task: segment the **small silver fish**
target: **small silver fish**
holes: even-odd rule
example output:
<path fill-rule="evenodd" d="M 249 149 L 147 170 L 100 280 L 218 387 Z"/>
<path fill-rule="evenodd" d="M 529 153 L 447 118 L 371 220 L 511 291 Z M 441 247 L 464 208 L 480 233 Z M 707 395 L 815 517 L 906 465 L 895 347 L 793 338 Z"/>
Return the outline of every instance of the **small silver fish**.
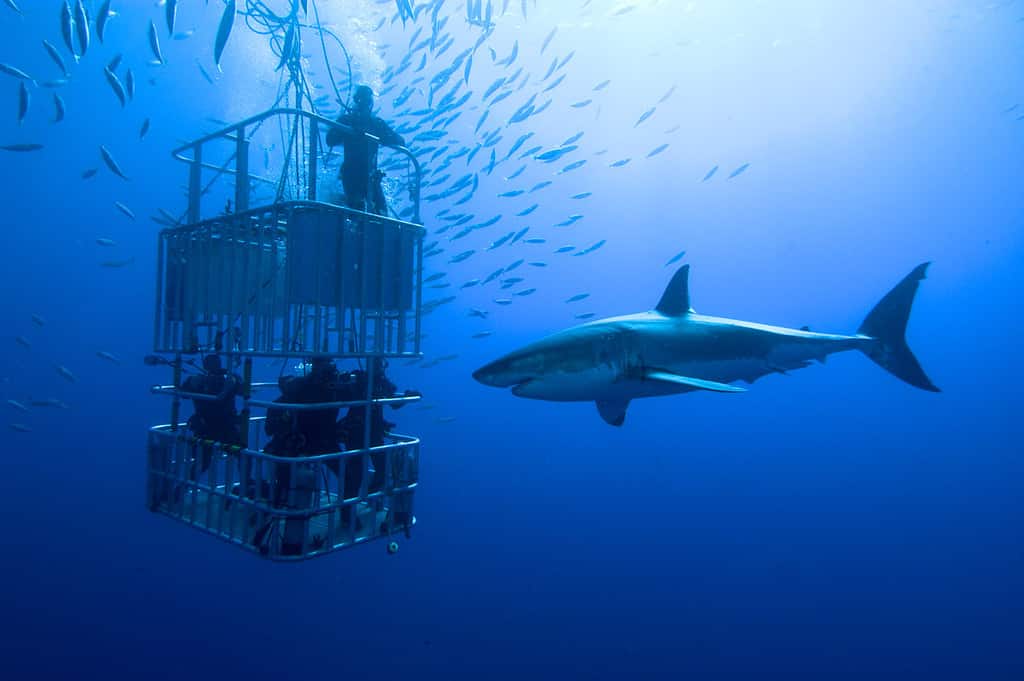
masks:
<path fill-rule="evenodd" d="M 28 433 L 33 431 L 29 426 L 19 423 L 11 423 L 9 425 L 11 429 L 17 432 Z"/>
<path fill-rule="evenodd" d="M 23 80 L 19 85 L 18 124 L 21 125 L 28 112 L 30 101 L 30 95 Z"/>
<path fill-rule="evenodd" d="M 105 163 L 112 172 L 119 177 L 125 180 L 129 180 L 108 150 L 101 144 L 100 149 L 101 155 Z"/>
<path fill-rule="evenodd" d="M 110 7 L 110 0 L 105 0 L 101 6 L 96 18 L 96 27 L 97 35 L 102 44 L 104 40 L 104 35 L 107 22 L 111 16 Z"/>
<path fill-rule="evenodd" d="M 0 146 L 0 150 L 15 152 L 28 152 L 37 151 L 43 149 L 43 145 L 39 144 L 14 144 L 10 145 L 4 145 Z"/>
<path fill-rule="evenodd" d="M 62 365 L 56 365 L 55 369 L 60 376 L 66 380 L 72 383 L 77 383 L 77 377 L 68 369 Z"/>
<path fill-rule="evenodd" d="M 168 35 L 173 37 L 174 33 L 174 27 L 176 19 L 177 0 L 166 0 L 165 11 L 165 15 L 168 28 Z"/>
<path fill-rule="evenodd" d="M 726 179 L 732 179 L 736 177 L 741 174 L 749 168 L 750 163 L 744 163 L 733 171 Z"/>
<path fill-rule="evenodd" d="M 46 320 L 41 316 L 34 313 L 30 315 L 32 320 L 37 326 L 41 327 L 45 326 Z"/>
<path fill-rule="evenodd" d="M 130 219 L 134 221 L 136 217 L 133 211 L 128 208 L 125 204 L 119 201 L 115 201 L 114 204 L 117 209 Z"/>
<path fill-rule="evenodd" d="M 226 5 L 219 24 L 214 47 L 214 62 L 219 68 L 222 55 L 230 35 L 235 18 L 236 10 L 236 4 L 235 0 L 229 0 Z"/>
<path fill-rule="evenodd" d="M 69 75 L 66 64 L 59 52 L 52 44 L 43 39 L 42 43 L 46 51 L 51 58 L 61 70 L 64 77 L 67 78 Z"/>
<path fill-rule="evenodd" d="M 121 364 L 121 360 L 117 357 L 111 353 L 104 351 L 97 351 L 96 353 L 98 357 L 105 360 L 113 363 L 119 365 Z"/>
<path fill-rule="evenodd" d="M 56 123 L 63 121 L 65 117 L 65 105 L 62 98 L 58 94 L 54 93 L 55 116 L 53 122 Z"/>
<path fill-rule="evenodd" d="M 574 295 L 566 300 L 566 303 L 569 303 L 581 301 L 589 297 L 590 293 L 582 293 Z"/>
<path fill-rule="evenodd" d="M 197 58 L 196 63 L 198 68 L 202 76 L 209 84 L 214 85 L 215 81 L 199 61 Z"/>
<path fill-rule="evenodd" d="M 107 238 L 97 238 L 96 243 L 101 246 L 108 247 L 113 247 L 117 245 L 115 241 L 111 239 Z"/>
<path fill-rule="evenodd" d="M 12 399 L 7 400 L 7 404 L 20 411 L 25 412 L 29 412 L 29 408 L 22 403 Z"/>
<path fill-rule="evenodd" d="M 150 22 L 148 35 L 149 39 L 149 45 L 157 63 L 163 65 L 166 63 L 161 51 L 156 27 L 154 22 L 151 20 Z"/>
<path fill-rule="evenodd" d="M 643 113 L 634 125 L 634 128 L 638 126 L 650 118 L 656 111 L 656 107 L 652 107 L 652 108 Z"/>
<path fill-rule="evenodd" d="M 660 145 L 647 154 L 647 158 L 653 157 L 661 153 L 666 150 L 670 145 L 666 143 L 661 145 Z"/>
<path fill-rule="evenodd" d="M 78 54 L 83 57 L 86 53 L 90 43 L 90 34 L 88 17 L 82 0 L 77 0 L 75 7 L 74 24 L 79 44 L 79 49 Z"/>
<path fill-rule="evenodd" d="M 26 338 L 22 336 L 16 336 L 15 339 L 16 343 L 27 349 L 31 349 L 32 345 L 30 341 Z"/>
<path fill-rule="evenodd" d="M 74 58 L 77 64 L 79 56 L 75 49 L 73 39 L 74 28 L 70 5 L 67 0 L 62 3 L 60 20 L 62 37 L 67 48 Z"/>
<path fill-rule="evenodd" d="M 108 83 L 114 92 L 123 108 L 126 106 L 127 98 L 125 88 L 116 74 L 108 67 L 104 67 L 104 74 Z"/>
<path fill-rule="evenodd" d="M 682 259 L 686 255 L 686 250 L 682 250 L 667 261 L 664 266 L 666 267 L 675 263 Z"/>

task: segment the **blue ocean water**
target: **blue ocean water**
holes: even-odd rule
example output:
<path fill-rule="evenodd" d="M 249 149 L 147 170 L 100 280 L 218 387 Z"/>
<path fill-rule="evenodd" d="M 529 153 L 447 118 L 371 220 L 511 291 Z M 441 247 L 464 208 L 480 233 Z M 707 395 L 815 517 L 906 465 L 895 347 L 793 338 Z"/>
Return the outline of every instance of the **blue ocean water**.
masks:
<path fill-rule="evenodd" d="M 409 2 L 416 16 L 402 22 L 395 2 L 310 2 L 347 46 L 357 80 L 377 89 L 383 119 L 413 125 L 408 109 L 430 108 L 429 81 L 479 40 L 471 72 L 460 67 L 434 100 L 464 78 L 462 115 L 446 128 L 453 153 L 499 128 L 502 141 L 441 171 L 426 161 L 427 181 L 475 172 L 480 186 L 465 205 L 446 199 L 424 203 L 424 225 L 446 250 L 427 262 L 453 284 L 425 297 L 457 296 L 425 318 L 424 359 L 458 355 L 429 368 L 395 363 L 394 382 L 424 392 L 425 403 L 388 416 L 424 442 L 415 532 L 394 557 L 375 543 L 296 565 L 272 564 L 145 510 L 146 428 L 168 420 L 168 402 L 147 392 L 168 373 L 141 363 L 152 347 L 158 209 L 182 213 L 187 169 L 169 154 L 180 143 L 271 106 L 280 80 L 269 41 L 239 14 L 218 71 L 212 53 L 224 3 L 179 2 L 175 39 L 168 35 L 163 4 L 116 1 L 104 35 L 76 64 L 61 40 L 60 0 L 0 6 L 1 62 L 30 74 L 28 111 L 19 123 L 19 78 L 4 73 L 0 145 L 43 144 L 41 151 L 3 153 L 6 267 L 0 268 L 5 353 L 0 363 L 5 419 L 0 500 L 5 532 L 0 574 L 5 678 L 295 678 L 326 674 L 365 677 L 521 678 L 1024 678 L 1024 513 L 1018 394 L 1023 201 L 1019 188 L 1024 136 L 1024 5 L 1019 2 L 828 2 L 523 1 L 482 3 L 480 22 L 464 2 Z M 705 314 L 851 334 L 874 304 L 918 263 L 932 262 L 909 319 L 908 342 L 941 393 L 922 392 L 890 376 L 857 352 L 834 355 L 823 365 L 761 379 L 742 395 L 700 393 L 634 401 L 622 428 L 604 424 L 592 403 L 533 402 L 472 381 L 472 370 L 591 312 L 600 317 L 651 309 L 675 270 L 667 261 L 685 248 L 693 307 Z M 519 259 L 523 286 L 538 290 L 502 307 L 496 285 L 459 287 Z M 502 220 L 460 241 L 436 234 L 444 209 Z M 102 71 L 117 53 L 136 76 L 136 96 L 122 108 Z M 554 164 L 518 156 L 534 146 L 555 150 L 580 132 L 576 149 Z M 524 69 L 499 105 L 481 101 L 489 85 Z M 305 30 L 311 82 L 326 85 L 312 30 Z M 517 242 L 486 252 L 489 242 L 525 227 L 545 244 Z M 40 43 L 57 45 L 71 74 L 65 86 L 47 88 L 61 74 Z M 433 40 L 394 78 L 418 29 Z M 548 108 L 518 124 L 507 121 L 533 95 Z M 156 26 L 166 64 L 151 65 L 149 21 Z M 130 180 L 113 175 L 99 154 L 107 147 Z M 606 243 L 583 257 L 554 251 L 565 244 L 584 249 Z M 54 124 L 54 92 L 64 99 L 67 118 Z M 526 133 L 534 133 L 507 162 L 500 159 Z M 54 399 L 70 407 L 11 405 Z M 478 251 L 462 263 L 447 262 L 467 248 Z M 414 90 L 404 106 L 393 103 L 406 86 Z M 284 14 L 291 2 L 263 5 Z M 93 18 L 104 3 L 84 3 Z"/>

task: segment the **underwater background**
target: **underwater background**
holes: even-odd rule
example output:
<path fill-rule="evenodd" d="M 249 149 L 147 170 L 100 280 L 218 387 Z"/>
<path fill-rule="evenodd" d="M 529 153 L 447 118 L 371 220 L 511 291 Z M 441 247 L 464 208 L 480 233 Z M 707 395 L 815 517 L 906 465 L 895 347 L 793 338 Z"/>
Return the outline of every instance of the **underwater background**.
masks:
<path fill-rule="evenodd" d="M 1024 679 L 1024 522 L 1021 399 L 1024 107 L 1024 2 L 600 1 L 308 2 L 349 51 L 353 72 L 340 91 L 365 81 L 378 92 L 379 114 L 414 139 L 443 94 L 463 82 L 440 139 L 418 143 L 429 196 L 473 172 L 475 191 L 423 202 L 423 224 L 444 251 L 426 261 L 441 290 L 425 289 L 424 362 L 395 362 L 389 374 L 399 387 L 423 391 L 424 402 L 388 416 L 423 441 L 416 530 L 393 557 L 377 542 L 296 565 L 272 564 L 145 509 L 146 429 L 168 421 L 169 401 L 147 391 L 170 373 L 141 363 L 153 346 L 157 216 L 184 212 L 187 169 L 169 154 L 180 143 L 270 107 L 281 83 L 269 37 L 251 30 L 243 13 L 303 11 L 286 1 L 241 2 L 218 69 L 213 52 L 226 3 L 180 0 L 173 29 L 163 1 L 81 2 L 92 21 L 110 6 L 102 44 L 95 32 L 77 64 L 61 37 L 63 0 L 6 0 L 0 8 L 0 78 L 5 267 L 0 268 L 3 399 L 0 592 L 4 678 L 270 678 L 331 677 L 557 678 Z M 853 333 L 872 306 L 914 266 L 932 261 L 911 315 L 907 340 L 941 394 L 915 390 L 855 352 L 757 382 L 743 395 L 695 394 L 634 401 L 621 429 L 603 423 L 592 403 L 527 401 L 472 381 L 471 371 L 507 352 L 583 319 L 650 310 L 679 264 L 691 264 L 690 299 L 698 312 L 818 331 Z M 526 296 L 471 282 L 519 259 Z M 442 212 L 500 220 L 455 241 Z M 119 53 L 119 80 L 132 68 L 136 91 L 122 104 L 103 68 Z M 310 55 L 311 78 L 334 100 L 326 73 Z M 472 53 L 433 94 L 428 90 L 466 49 Z M 66 60 L 67 79 L 41 43 L 45 39 Z M 154 63 L 149 24 L 154 23 L 164 64 Z M 102 144 L 128 179 L 119 178 L 98 151 Z M 301 49 L 312 54 L 321 42 L 307 29 Z M 526 236 L 487 250 L 501 237 L 527 227 Z"/>

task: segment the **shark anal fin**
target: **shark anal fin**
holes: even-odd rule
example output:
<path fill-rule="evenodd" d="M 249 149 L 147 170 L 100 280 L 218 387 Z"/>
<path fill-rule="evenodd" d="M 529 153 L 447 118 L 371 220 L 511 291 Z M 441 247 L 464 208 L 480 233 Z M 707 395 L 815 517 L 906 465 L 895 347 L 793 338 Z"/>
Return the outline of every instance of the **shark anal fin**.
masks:
<path fill-rule="evenodd" d="M 644 375 L 649 380 L 666 382 L 698 389 L 719 392 L 725 392 L 734 393 L 747 391 L 744 388 L 723 383 L 685 376 L 664 371 L 650 371 Z"/>
<path fill-rule="evenodd" d="M 621 426 L 624 422 L 627 408 L 629 404 L 629 400 L 597 400 L 596 405 L 600 415 L 605 422 L 614 426 Z"/>

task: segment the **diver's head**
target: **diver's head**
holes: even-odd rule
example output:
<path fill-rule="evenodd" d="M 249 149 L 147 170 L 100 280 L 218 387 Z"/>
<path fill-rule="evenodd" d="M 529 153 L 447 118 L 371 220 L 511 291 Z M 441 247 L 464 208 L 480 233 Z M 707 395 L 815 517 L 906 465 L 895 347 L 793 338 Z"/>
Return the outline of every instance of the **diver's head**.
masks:
<path fill-rule="evenodd" d="M 330 358 L 321 356 L 312 357 L 310 364 L 310 375 L 317 379 L 328 379 L 332 377 L 336 371 L 336 367 Z"/>
<path fill-rule="evenodd" d="M 355 90 L 353 98 L 355 112 L 362 115 L 368 115 L 372 112 L 374 101 L 374 95 L 372 89 L 366 85 L 360 85 Z"/>
<path fill-rule="evenodd" d="M 213 354 L 208 354 L 203 359 L 203 368 L 206 373 L 211 374 L 219 374 L 224 372 L 223 367 L 219 355 Z"/>

